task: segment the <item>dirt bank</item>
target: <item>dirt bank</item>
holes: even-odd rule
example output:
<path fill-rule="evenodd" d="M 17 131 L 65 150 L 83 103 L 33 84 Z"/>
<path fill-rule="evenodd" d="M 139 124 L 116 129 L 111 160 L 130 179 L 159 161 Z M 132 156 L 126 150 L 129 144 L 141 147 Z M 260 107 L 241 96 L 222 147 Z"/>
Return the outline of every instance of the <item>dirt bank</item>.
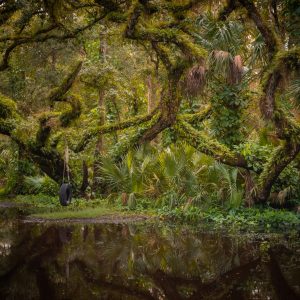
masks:
<path fill-rule="evenodd" d="M 22 219 L 22 222 L 27 223 L 71 223 L 92 224 L 106 223 L 111 224 L 120 224 L 124 223 L 141 222 L 147 220 L 148 220 L 152 217 L 144 215 L 119 215 L 115 214 L 117 215 L 105 215 L 93 218 L 56 218 L 41 218 L 29 216 Z"/>

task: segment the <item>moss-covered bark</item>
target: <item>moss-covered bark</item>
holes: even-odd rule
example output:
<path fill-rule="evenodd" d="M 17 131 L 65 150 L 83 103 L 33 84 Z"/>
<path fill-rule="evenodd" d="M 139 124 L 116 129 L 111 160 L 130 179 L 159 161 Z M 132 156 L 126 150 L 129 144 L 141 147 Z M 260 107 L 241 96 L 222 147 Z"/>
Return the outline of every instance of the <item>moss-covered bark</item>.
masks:
<path fill-rule="evenodd" d="M 288 164 L 292 162 L 300 151 L 300 144 L 295 144 L 287 142 L 282 143 L 284 144 L 274 149 L 272 156 L 268 160 L 259 178 L 259 180 L 256 198 L 258 201 L 262 202 L 266 201 L 269 197 L 272 187 L 276 180 L 284 169 L 285 169 Z"/>
<path fill-rule="evenodd" d="M 82 63 L 81 61 L 77 63 L 73 70 L 63 81 L 60 85 L 60 86 L 56 88 L 51 91 L 49 96 L 48 97 L 49 104 L 52 105 L 57 101 L 63 101 L 63 96 L 69 91 L 72 86 L 82 67 Z"/>
<path fill-rule="evenodd" d="M 93 183 L 92 187 L 93 191 L 97 192 L 101 194 L 105 193 L 105 187 L 101 181 L 99 179 L 101 176 L 101 171 L 102 163 L 104 152 L 104 139 L 103 134 L 99 133 L 98 134 L 95 149 L 94 155 L 93 174 Z M 99 91 L 98 105 L 99 113 L 99 127 L 104 126 L 105 122 L 105 92 L 103 88 Z"/>
<path fill-rule="evenodd" d="M 206 135 L 206 134 L 195 129 L 190 125 L 186 122 L 179 120 L 174 127 L 176 131 L 181 138 L 187 142 L 196 149 L 201 152 L 208 155 L 221 162 L 228 165 L 237 167 L 241 167 L 247 169 L 251 169 L 247 165 L 247 163 L 243 156 L 233 152 L 227 147 L 216 140 Z"/>
<path fill-rule="evenodd" d="M 292 72 L 300 68 L 300 48 L 296 47 L 287 51 L 277 51 L 271 61 L 269 66 L 266 70 L 263 77 L 262 82 L 263 94 L 260 100 L 260 105 L 261 111 L 266 120 L 272 120 L 276 122 L 274 118 L 276 109 L 275 93 L 278 87 L 281 80 L 285 77 L 287 72 Z"/>
<path fill-rule="evenodd" d="M 266 71 L 263 82 L 264 93 L 260 101 L 260 105 L 263 116 L 274 123 L 277 135 L 282 141 L 282 145 L 275 149 L 273 154 L 265 165 L 259 179 L 257 198 L 258 201 L 262 202 L 267 200 L 270 194 L 273 185 L 280 174 L 291 161 L 293 161 L 299 152 L 300 146 L 300 140 L 299 136 L 300 130 L 300 124 L 290 115 L 283 109 L 279 99 L 275 102 L 275 93 L 282 79 L 286 72 L 292 72 L 300 69 L 300 55 L 299 48 L 295 48 L 288 51 L 278 51 L 272 60 L 272 62 L 268 70 Z"/>
<path fill-rule="evenodd" d="M 158 124 L 161 117 L 160 113 L 155 113 L 150 120 L 137 128 L 135 130 L 133 133 L 127 136 L 122 140 L 121 140 L 113 147 L 112 152 L 113 159 L 116 161 L 120 160 L 129 150 L 145 142 L 144 138 L 152 128 Z M 152 137 L 154 138 L 156 135 Z"/>
<path fill-rule="evenodd" d="M 4 95 L 0 93 L 0 134 L 9 135 L 7 136 L 12 136 L 12 133 L 16 126 L 16 120 L 17 116 L 16 103 L 12 100 Z"/>
<path fill-rule="evenodd" d="M 298 47 L 287 50 L 283 47 L 282 34 L 278 34 L 271 28 L 257 8 L 253 0 L 229 0 L 219 16 L 219 20 L 225 20 L 231 12 L 242 7 L 246 9 L 249 19 L 251 19 L 262 36 L 267 48 L 269 63 L 264 73 L 262 81 L 262 95 L 260 99 L 260 109 L 263 116 L 266 120 L 273 122 L 276 129 L 276 133 L 282 144 L 274 150 L 273 154 L 264 166 L 257 186 L 253 191 L 253 196 L 256 201 L 263 202 L 268 200 L 272 187 L 281 173 L 291 161 L 293 161 L 299 152 L 300 145 L 299 136 L 299 124 L 293 117 L 285 112 L 280 103 L 281 99 L 276 99 L 276 92 L 283 77 L 290 73 L 300 69 L 300 53 Z"/>
<path fill-rule="evenodd" d="M 0 94 L 0 134 L 8 135 L 15 141 L 21 151 L 35 162 L 44 173 L 54 180 L 59 183 L 62 181 L 64 169 L 64 159 L 55 146 L 58 145 L 49 145 L 48 143 L 52 130 L 51 119 L 58 119 L 60 124 L 64 126 L 69 125 L 71 121 L 80 115 L 80 103 L 75 97 L 64 97 L 65 93 L 70 89 L 74 81 L 80 70 L 81 64 L 76 66 L 75 71 L 72 71 L 55 91 L 50 93 L 49 99 L 51 104 L 54 101 L 68 101 L 71 105 L 71 110 L 62 113 L 58 112 L 52 112 L 44 113 L 38 120 L 39 127 L 36 135 L 34 139 L 25 141 L 20 134 L 15 133 L 15 128 L 22 132 L 22 128 L 18 128 L 22 116 L 18 114 L 16 103 L 11 99 Z M 73 181 L 73 185 L 76 191 L 76 183 Z"/>
<path fill-rule="evenodd" d="M 95 137 L 100 134 L 104 134 L 114 132 L 119 130 L 123 130 L 128 128 L 137 126 L 142 124 L 152 119 L 156 112 L 157 114 L 157 109 L 155 109 L 152 113 L 133 117 L 123 121 L 115 123 L 109 124 L 105 124 L 105 125 L 94 128 L 91 129 L 86 132 L 83 137 L 73 150 L 76 153 L 83 151 L 90 141 Z"/>
<path fill-rule="evenodd" d="M 198 112 L 191 114 L 182 114 L 178 115 L 178 119 L 182 120 L 191 124 L 191 125 L 195 125 L 200 123 L 204 121 L 206 119 L 210 117 L 212 111 L 210 105 L 206 105 L 208 106 Z"/>

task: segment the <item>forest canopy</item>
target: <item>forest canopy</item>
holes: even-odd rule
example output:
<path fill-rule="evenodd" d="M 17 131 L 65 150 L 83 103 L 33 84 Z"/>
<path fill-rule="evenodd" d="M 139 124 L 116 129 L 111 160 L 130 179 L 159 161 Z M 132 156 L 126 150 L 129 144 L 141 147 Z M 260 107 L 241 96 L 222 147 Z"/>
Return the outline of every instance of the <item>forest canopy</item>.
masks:
<path fill-rule="evenodd" d="M 272 201 L 281 205 L 300 197 L 299 180 L 300 122 L 300 8 L 297 0 L 231 0 L 225 1 L 179 0 L 1 0 L 0 5 L 0 181 L 1 193 L 21 193 L 32 192 L 33 181 L 43 178 L 47 187 L 65 180 L 65 168 L 69 168 L 72 185 L 77 195 L 122 193 L 158 198 L 172 191 L 176 198 L 185 197 L 187 202 L 209 197 L 239 199 L 247 205 Z M 66 167 L 66 148 L 70 158 Z"/>

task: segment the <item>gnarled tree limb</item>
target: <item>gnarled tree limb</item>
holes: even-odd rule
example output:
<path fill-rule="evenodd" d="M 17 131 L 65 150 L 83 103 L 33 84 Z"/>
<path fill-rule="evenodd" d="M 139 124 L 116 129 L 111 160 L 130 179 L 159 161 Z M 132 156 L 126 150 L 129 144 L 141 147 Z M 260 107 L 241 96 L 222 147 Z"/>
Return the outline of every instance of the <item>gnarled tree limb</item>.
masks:
<path fill-rule="evenodd" d="M 134 117 L 120 122 L 110 124 L 106 124 L 106 125 L 94 128 L 88 131 L 77 145 L 73 150 L 76 153 L 83 151 L 90 141 L 93 138 L 99 134 L 105 134 L 113 132 L 118 130 L 122 130 L 139 125 L 151 120 L 153 116 L 157 113 L 157 109 L 155 109 L 149 114 L 137 116 Z"/>
<path fill-rule="evenodd" d="M 251 167 L 248 166 L 245 158 L 241 155 L 233 152 L 227 147 L 214 139 L 207 136 L 206 134 L 195 129 L 187 123 L 179 119 L 174 127 L 178 135 L 184 140 L 192 146 L 199 151 L 212 157 L 222 163 L 232 166 L 236 167 L 240 167 L 251 170 Z"/>

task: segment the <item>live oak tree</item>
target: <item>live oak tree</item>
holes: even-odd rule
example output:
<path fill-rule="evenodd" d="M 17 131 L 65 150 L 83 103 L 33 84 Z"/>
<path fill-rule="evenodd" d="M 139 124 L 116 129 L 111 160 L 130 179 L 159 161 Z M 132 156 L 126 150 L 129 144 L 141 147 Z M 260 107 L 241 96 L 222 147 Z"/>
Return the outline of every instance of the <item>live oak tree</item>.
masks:
<path fill-rule="evenodd" d="M 156 68 L 164 78 L 157 107 L 149 111 L 115 123 L 100 124 L 87 129 L 73 150 L 76 154 L 82 152 L 95 137 L 114 132 L 129 129 L 128 137 L 116 144 L 112 155 L 118 159 L 130 149 L 155 139 L 165 129 L 172 128 L 178 139 L 185 141 L 201 152 L 227 165 L 240 168 L 245 175 L 246 197 L 248 202 L 264 202 L 268 200 L 272 187 L 282 172 L 299 155 L 300 147 L 296 99 L 285 92 L 290 83 L 299 79 L 300 60 L 299 35 L 299 16 L 295 15 L 296 1 L 260 1 L 242 0 L 216 1 L 191 0 L 187 1 L 147 0 L 132 1 L 120 0 L 69 0 L 19 1 L 4 1 L 0 6 L 1 44 L 2 56 L 0 70 L 4 72 L 9 69 L 14 52 L 43 43 L 58 43 L 74 40 L 80 41 L 88 30 L 99 30 L 99 24 L 107 27 L 116 26 L 118 37 L 143 49 L 145 56 L 155 57 Z M 82 63 L 70 61 L 71 70 L 62 82 L 47 95 L 46 101 L 51 109 L 37 118 L 39 128 L 35 136 L 28 140 L 22 139 L 22 129 L 19 125 L 24 118 L 15 101 L 4 95 L 0 96 L 0 133 L 8 136 L 49 176 L 59 182 L 62 176 L 63 158 L 57 147 L 63 132 L 81 113 L 81 98 L 72 92 L 72 87 L 82 67 Z M 272 153 L 266 162 L 254 157 L 259 163 L 259 168 L 254 168 L 240 149 L 247 133 L 243 132 L 243 115 L 251 102 L 260 104 L 250 108 L 263 124 L 273 127 L 276 138 L 276 144 Z M 200 92 L 204 100 L 200 110 L 194 113 L 182 113 L 181 108 L 187 97 L 196 97 Z M 236 42 L 239 47 L 231 47 L 232 27 L 237 24 L 241 26 L 240 37 Z M 204 22 L 199 22 L 213 10 L 211 20 L 216 28 L 215 32 L 208 32 Z M 71 108 L 61 112 L 53 109 L 56 102 L 66 102 Z M 211 41 L 222 38 L 229 43 L 227 48 Z M 248 82 L 256 90 L 256 94 L 249 94 Z"/>

